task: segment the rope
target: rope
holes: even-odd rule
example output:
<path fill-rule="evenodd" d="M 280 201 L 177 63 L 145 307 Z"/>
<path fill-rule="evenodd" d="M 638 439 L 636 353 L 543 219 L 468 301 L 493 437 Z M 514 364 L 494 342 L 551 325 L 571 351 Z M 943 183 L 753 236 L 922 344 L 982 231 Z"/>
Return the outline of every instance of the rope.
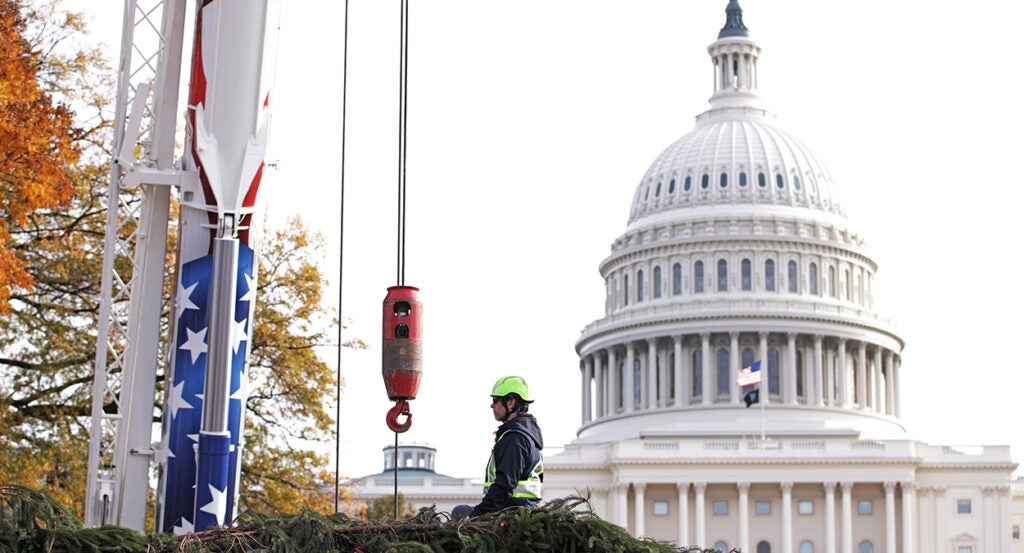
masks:
<path fill-rule="evenodd" d="M 335 456 L 335 493 L 334 502 L 335 512 L 339 512 L 340 504 L 340 469 L 341 397 L 342 368 L 341 356 L 343 344 L 342 335 L 343 324 L 342 320 L 342 286 L 344 250 L 344 223 L 346 129 L 348 44 L 348 18 L 349 0 L 344 1 L 343 66 L 342 103 L 341 146 L 340 161 L 341 159 L 339 222 L 340 231 L 339 244 L 339 264 L 338 281 L 339 285 L 338 304 L 337 349 L 336 403 Z"/>

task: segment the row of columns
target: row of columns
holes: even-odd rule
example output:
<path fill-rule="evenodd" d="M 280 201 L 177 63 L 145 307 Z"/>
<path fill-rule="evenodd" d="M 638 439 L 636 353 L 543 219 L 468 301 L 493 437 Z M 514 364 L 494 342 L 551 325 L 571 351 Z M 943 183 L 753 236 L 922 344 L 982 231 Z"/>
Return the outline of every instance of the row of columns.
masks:
<path fill-rule="evenodd" d="M 855 553 L 853 538 L 853 515 L 852 496 L 853 482 L 824 482 L 824 553 Z M 916 502 L 914 482 L 903 482 L 899 484 L 903 509 L 899 530 L 897 524 L 895 497 L 897 482 L 884 482 L 883 486 L 885 497 L 885 553 L 914 552 L 915 516 L 913 506 Z M 684 546 L 692 544 L 707 545 L 706 520 L 706 482 L 676 483 L 678 493 L 677 526 L 679 530 L 677 545 Z M 628 490 L 632 485 L 634 497 L 634 536 L 645 536 L 645 483 L 619 483 L 615 488 L 613 520 L 622 527 L 628 527 Z M 779 484 L 782 496 L 781 505 L 782 532 L 780 552 L 794 552 L 792 481 Z M 749 524 L 749 482 L 738 482 L 737 548 L 743 551 L 751 551 Z M 694 533 L 692 541 L 689 529 L 689 496 L 691 486 L 695 494 Z M 835 510 L 837 486 L 840 490 L 840 528 L 837 536 Z M 898 530 L 901 537 L 901 548 L 897 549 Z"/>
<path fill-rule="evenodd" d="M 684 335 L 671 336 L 672 348 L 659 347 L 662 337 L 630 342 L 584 354 L 581 365 L 582 422 L 585 423 L 621 412 L 695 404 L 709 405 L 717 400 L 715 371 L 717 360 L 713 354 L 710 333 L 701 333 L 700 395 L 690 393 L 695 371 L 691 349 Z M 813 346 L 799 348 L 803 353 L 803 367 L 797 367 L 797 333 L 786 333 L 786 349 L 777 348 L 780 392 L 778 400 L 787 405 L 798 404 L 797 372 L 803 370 L 803 404 L 808 405 L 853 408 L 900 416 L 899 355 L 878 345 L 871 345 L 869 364 L 869 343 L 859 341 L 851 353 L 848 338 L 834 338 L 826 351 L 826 336 L 813 334 Z M 740 405 L 742 397 L 736 379 L 741 357 L 740 332 L 729 332 L 729 404 Z M 758 356 L 762 363 L 762 386 L 766 385 L 768 374 L 768 332 L 759 332 Z M 632 369 L 639 358 L 640 364 L 639 402 L 633 401 L 637 394 Z M 767 403 L 773 402 L 769 394 L 761 394 L 760 400 Z M 675 393 L 673 398 L 669 393 L 669 379 L 673 380 Z M 624 364 L 620 362 L 621 349 L 625 349 Z M 850 387 L 851 373 L 857 376 Z"/>

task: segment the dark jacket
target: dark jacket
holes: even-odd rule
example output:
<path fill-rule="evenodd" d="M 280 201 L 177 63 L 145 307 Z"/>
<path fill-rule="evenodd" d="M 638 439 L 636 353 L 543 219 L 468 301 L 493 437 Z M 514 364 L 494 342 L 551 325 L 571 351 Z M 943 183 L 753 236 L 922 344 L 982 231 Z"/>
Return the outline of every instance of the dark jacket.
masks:
<path fill-rule="evenodd" d="M 519 481 L 528 479 L 533 469 L 541 463 L 541 451 L 543 447 L 542 433 L 534 417 L 528 413 L 521 414 L 500 426 L 495 435 L 495 444 L 492 451 L 495 469 L 494 481 L 489 487 L 481 503 L 474 507 L 469 516 L 476 516 L 514 506 L 534 507 L 539 503 L 539 499 L 513 497 L 513 493 Z"/>

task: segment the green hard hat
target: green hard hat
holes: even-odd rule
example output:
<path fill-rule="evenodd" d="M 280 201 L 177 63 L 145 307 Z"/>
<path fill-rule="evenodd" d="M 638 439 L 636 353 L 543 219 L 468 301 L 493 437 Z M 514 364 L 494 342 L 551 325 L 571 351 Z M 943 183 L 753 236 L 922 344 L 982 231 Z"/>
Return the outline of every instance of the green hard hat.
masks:
<path fill-rule="evenodd" d="M 515 394 L 525 402 L 529 403 L 533 401 L 529 391 L 529 388 L 524 378 L 517 376 L 503 376 L 497 380 L 493 387 L 491 394 L 492 397 L 504 397 L 510 394 Z"/>

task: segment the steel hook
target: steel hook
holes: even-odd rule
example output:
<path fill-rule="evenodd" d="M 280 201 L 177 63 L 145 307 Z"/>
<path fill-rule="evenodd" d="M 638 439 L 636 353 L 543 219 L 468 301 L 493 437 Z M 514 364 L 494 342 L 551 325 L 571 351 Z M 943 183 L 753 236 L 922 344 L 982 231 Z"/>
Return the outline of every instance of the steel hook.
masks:
<path fill-rule="evenodd" d="M 397 400 L 395 405 L 388 412 L 386 419 L 387 424 L 390 429 L 398 434 L 406 431 L 411 427 L 412 417 L 409 404 L 405 399 Z M 397 422 L 400 415 L 406 416 L 406 420 L 402 423 Z"/>

